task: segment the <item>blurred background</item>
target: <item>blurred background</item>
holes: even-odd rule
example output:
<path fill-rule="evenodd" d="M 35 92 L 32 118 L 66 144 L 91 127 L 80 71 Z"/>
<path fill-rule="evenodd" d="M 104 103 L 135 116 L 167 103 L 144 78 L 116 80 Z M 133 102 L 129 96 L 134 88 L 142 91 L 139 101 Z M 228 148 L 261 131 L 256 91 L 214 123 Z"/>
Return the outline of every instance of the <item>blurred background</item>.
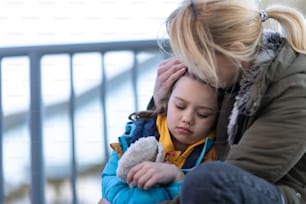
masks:
<path fill-rule="evenodd" d="M 167 56 L 160 52 L 155 42 L 157 38 L 166 37 L 164 25 L 164 20 L 181 1 L 177 0 L 87 0 L 0 0 L 0 19 L 1 101 L 2 125 L 0 170 L 4 177 L 0 179 L 0 188 L 4 193 L 0 197 L 0 202 L 11 204 L 42 203 L 85 203 L 97 203 L 101 195 L 100 174 L 110 151 L 108 144 L 115 141 L 123 133 L 128 115 L 134 111 L 145 109 L 152 95 L 156 72 L 159 62 Z M 291 5 L 306 13 L 306 5 L 304 0 L 258 0 L 262 8 L 272 3 Z M 40 184 L 35 188 L 30 187 L 34 181 Z M 43 184 L 38 178 L 44 178 Z"/>

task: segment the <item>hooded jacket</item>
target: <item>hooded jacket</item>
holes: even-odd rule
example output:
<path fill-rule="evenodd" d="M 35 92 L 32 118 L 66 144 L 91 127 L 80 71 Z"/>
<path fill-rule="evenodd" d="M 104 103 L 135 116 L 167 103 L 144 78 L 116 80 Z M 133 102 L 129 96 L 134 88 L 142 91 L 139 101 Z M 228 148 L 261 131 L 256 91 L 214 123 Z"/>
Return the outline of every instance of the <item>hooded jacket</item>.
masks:
<path fill-rule="evenodd" d="M 143 204 L 158 203 L 167 200 L 171 200 L 179 193 L 182 181 L 173 182 L 169 184 L 165 184 L 160 186 L 154 186 L 147 190 L 129 186 L 130 185 L 124 182 L 117 176 L 116 172 L 119 160 L 118 152 L 124 153 L 129 147 L 129 146 L 137 141 L 141 138 L 151 136 L 155 136 L 158 141 L 160 137 L 156 124 L 156 118 L 148 120 L 140 120 L 128 122 L 126 126 L 126 130 L 124 135 L 119 137 L 120 151 L 114 151 L 112 152 L 111 156 L 104 169 L 101 175 L 102 179 L 102 191 L 103 197 L 114 204 Z M 187 172 L 192 168 L 200 164 L 206 156 L 210 155 L 209 151 L 213 148 L 213 139 L 207 138 L 204 144 L 196 146 L 185 161 L 182 170 Z M 135 154 L 133 158 L 138 157 Z"/>
<path fill-rule="evenodd" d="M 306 85 L 306 55 L 296 53 L 287 42 L 285 38 L 283 38 L 277 33 L 265 31 L 263 41 L 263 47 L 252 66 L 244 74 L 239 84 L 232 88 L 224 91 L 220 114 L 218 118 L 216 133 L 216 146 L 218 155 L 220 159 L 239 167 L 257 176 L 277 185 L 282 193 L 286 204 L 297 204 L 306 203 Z"/>

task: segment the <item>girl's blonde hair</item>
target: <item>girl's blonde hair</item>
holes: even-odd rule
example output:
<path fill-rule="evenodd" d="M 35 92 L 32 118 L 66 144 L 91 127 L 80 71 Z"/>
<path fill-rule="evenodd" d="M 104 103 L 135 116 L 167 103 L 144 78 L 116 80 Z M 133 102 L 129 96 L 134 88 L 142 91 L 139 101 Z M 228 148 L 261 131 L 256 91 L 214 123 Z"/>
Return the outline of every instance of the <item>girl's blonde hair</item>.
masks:
<path fill-rule="evenodd" d="M 217 73 L 215 55 L 222 54 L 237 63 L 237 77 L 239 69 L 244 69 L 239 64 L 244 61 L 252 61 L 256 56 L 261 46 L 263 33 L 263 20 L 257 7 L 255 1 L 229 0 L 188 0 L 182 2 L 181 6 L 171 13 L 166 22 L 167 29 L 169 34 L 171 47 L 174 54 L 181 57 L 189 70 L 203 79 L 207 79 L 211 83 L 218 84 L 220 81 Z M 269 19 L 275 19 L 281 26 L 284 36 L 295 51 L 306 54 L 306 32 L 304 18 L 302 14 L 293 8 L 275 5 L 268 8 L 265 11 Z M 243 43 L 246 47 L 239 49 L 231 44 L 237 41 Z"/>

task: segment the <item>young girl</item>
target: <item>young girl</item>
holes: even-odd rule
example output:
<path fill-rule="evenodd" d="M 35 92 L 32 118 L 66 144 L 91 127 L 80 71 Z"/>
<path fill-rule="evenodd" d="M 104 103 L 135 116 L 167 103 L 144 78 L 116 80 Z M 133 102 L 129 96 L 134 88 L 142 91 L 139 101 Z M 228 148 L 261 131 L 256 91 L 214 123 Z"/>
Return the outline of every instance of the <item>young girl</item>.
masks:
<path fill-rule="evenodd" d="M 147 204 L 160 202 L 174 198 L 180 191 L 181 182 L 184 178 L 187 172 L 204 161 L 215 160 L 217 157 L 215 149 L 213 145 L 214 135 L 214 130 L 218 107 L 218 91 L 188 72 L 184 76 L 177 80 L 167 98 L 159 108 L 153 111 L 140 112 L 133 114 L 135 120 L 127 124 L 127 132 L 119 138 L 121 148 L 113 152 L 102 173 L 102 190 L 103 198 L 113 204 L 134 203 Z M 122 149 L 125 151 L 127 147 L 142 137 L 153 136 L 162 144 L 165 152 L 165 162 L 160 163 L 147 161 L 141 163 L 133 167 L 129 172 L 127 178 L 127 182 L 122 181 L 116 174 L 116 170 L 120 159 L 118 155 Z M 131 188 L 129 184 L 136 186 Z"/>

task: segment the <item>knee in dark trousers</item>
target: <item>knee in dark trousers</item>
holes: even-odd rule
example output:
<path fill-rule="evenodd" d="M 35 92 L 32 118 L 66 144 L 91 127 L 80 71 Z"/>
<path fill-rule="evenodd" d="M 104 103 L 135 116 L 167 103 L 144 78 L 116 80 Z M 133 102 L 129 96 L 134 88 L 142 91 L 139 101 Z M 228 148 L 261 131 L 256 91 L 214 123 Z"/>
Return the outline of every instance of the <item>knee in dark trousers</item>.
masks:
<path fill-rule="evenodd" d="M 276 186 L 237 167 L 227 163 L 217 161 L 215 162 L 206 162 L 193 170 L 187 174 L 183 183 L 181 191 L 181 204 L 203 204 L 201 203 L 210 204 L 260 204 L 264 203 L 275 204 L 281 204 L 281 196 Z"/>

